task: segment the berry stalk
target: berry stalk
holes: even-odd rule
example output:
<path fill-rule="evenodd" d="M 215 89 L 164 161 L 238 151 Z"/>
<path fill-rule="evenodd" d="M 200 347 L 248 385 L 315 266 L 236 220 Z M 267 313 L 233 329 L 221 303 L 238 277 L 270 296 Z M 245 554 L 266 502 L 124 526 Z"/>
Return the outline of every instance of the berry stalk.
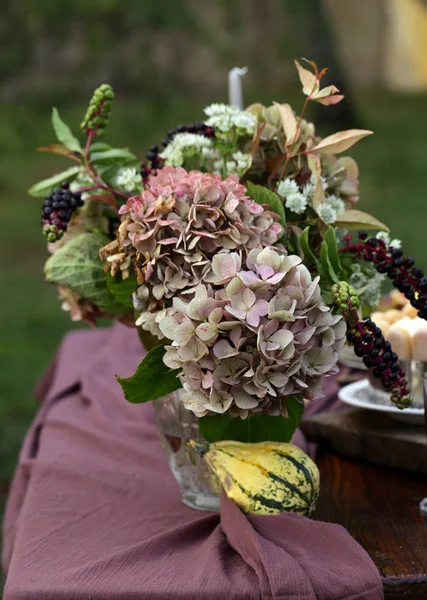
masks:
<path fill-rule="evenodd" d="M 403 256 L 402 250 L 388 245 L 381 239 L 374 237 L 369 238 L 365 232 L 359 232 L 359 241 L 355 243 L 349 243 L 351 240 L 351 236 L 346 236 L 345 240 L 348 244 L 339 250 L 339 252 L 350 252 L 357 258 L 374 264 L 378 272 L 387 275 L 397 289 L 402 292 L 410 302 L 418 311 L 419 316 L 427 321 L 427 280 L 422 269 L 415 266 L 415 262 L 413 258 Z"/>
<path fill-rule="evenodd" d="M 362 358 L 365 365 L 372 370 L 373 376 L 381 380 L 382 385 L 385 390 L 391 393 L 391 400 L 400 410 L 409 407 L 412 402 L 409 393 L 409 388 L 404 370 L 401 366 L 397 354 L 392 351 L 391 344 L 385 340 L 380 328 L 369 318 L 365 320 L 360 321 L 352 328 L 348 331 L 347 338 L 348 342 L 354 346 L 355 353 L 358 357 Z"/>

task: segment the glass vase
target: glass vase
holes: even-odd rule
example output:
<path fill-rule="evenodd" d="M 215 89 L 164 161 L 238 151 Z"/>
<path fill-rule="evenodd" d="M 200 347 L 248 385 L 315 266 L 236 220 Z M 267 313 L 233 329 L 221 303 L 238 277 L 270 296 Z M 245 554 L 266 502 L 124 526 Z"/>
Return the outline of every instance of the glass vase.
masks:
<path fill-rule="evenodd" d="M 189 444 L 190 439 L 201 443 L 205 441 L 199 430 L 197 417 L 190 411 L 184 408 L 179 396 L 179 391 L 154 401 L 155 419 L 161 442 L 167 457 L 171 470 L 181 489 L 181 500 L 187 505 L 196 509 L 210 511 L 219 511 L 219 500 L 220 484 L 203 459 Z"/>

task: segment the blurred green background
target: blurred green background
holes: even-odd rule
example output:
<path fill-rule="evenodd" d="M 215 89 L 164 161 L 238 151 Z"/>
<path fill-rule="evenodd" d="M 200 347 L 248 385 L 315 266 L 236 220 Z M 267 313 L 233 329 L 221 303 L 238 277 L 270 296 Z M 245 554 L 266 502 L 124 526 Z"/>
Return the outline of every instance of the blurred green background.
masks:
<path fill-rule="evenodd" d="M 245 102 L 290 102 L 297 112 L 303 104 L 291 59 L 305 55 L 322 65 L 332 67 L 331 82 L 344 87 L 349 101 L 343 110 L 328 106 L 308 116 L 319 121 L 323 134 L 353 126 L 371 129 L 376 133 L 348 152 L 359 162 L 361 194 L 359 208 L 371 212 L 391 226 L 393 236 L 403 239 L 405 254 L 414 255 L 421 266 L 427 266 L 424 246 L 427 191 L 427 98 L 422 84 L 408 85 L 409 91 L 392 89 L 382 69 L 374 16 L 367 17 L 363 34 L 353 20 L 341 21 L 337 30 L 335 9 L 342 11 L 343 3 L 306 0 L 297 3 L 285 0 L 252 1 L 226 0 L 129 0 L 125 4 L 116 0 L 75 0 L 72 4 L 50 0 L 10 0 L 3 3 L 4 14 L 9 15 L 0 22 L 0 39 L 4 50 L 0 57 L 0 286 L 1 292 L 0 325 L 0 513 L 13 472 L 22 438 L 37 408 L 31 392 L 65 332 L 74 327 L 62 311 L 54 288 L 43 282 L 43 264 L 47 254 L 39 224 L 40 201 L 27 196 L 27 188 L 33 183 L 67 166 L 67 161 L 34 150 L 55 141 L 49 119 L 53 104 L 76 133 L 92 91 L 101 82 L 113 83 L 117 98 L 106 140 L 113 145 L 129 146 L 142 160 L 147 149 L 178 124 L 202 119 L 202 107 L 213 101 L 227 101 L 227 72 L 230 67 L 248 65 L 249 73 L 244 81 Z M 366 46 L 372 41 L 371 61 L 366 59 Z M 385 3 L 379 0 L 370 4 L 376 10 Z M 359 51 L 364 61 L 362 67 L 355 56 Z"/>

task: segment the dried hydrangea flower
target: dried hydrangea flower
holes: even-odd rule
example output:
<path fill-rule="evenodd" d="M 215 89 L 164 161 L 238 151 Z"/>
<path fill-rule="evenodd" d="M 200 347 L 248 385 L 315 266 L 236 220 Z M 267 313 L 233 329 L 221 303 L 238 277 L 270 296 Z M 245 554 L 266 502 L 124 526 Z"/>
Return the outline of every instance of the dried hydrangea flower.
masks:
<path fill-rule="evenodd" d="M 118 230 L 118 239 L 101 250 L 101 257 L 105 263 L 105 269 L 115 274 L 121 270 L 126 277 L 131 265 L 137 276 L 139 286 L 133 296 L 135 308 L 142 313 L 138 320 L 142 327 L 154 334 L 160 334 L 157 320 L 143 313 L 157 313 L 171 306 L 173 297 L 178 295 L 183 298 L 191 294 L 196 286 L 218 276 L 220 281 L 219 273 L 214 275 L 218 252 L 228 256 L 231 251 L 241 250 L 245 256 L 252 248 L 276 243 L 283 233 L 283 227 L 277 222 L 279 217 L 248 198 L 245 187 L 239 183 L 237 176 L 232 175 L 222 180 L 220 176 L 195 171 L 187 172 L 179 167 L 166 166 L 149 179 L 146 188 L 141 194 L 130 199 L 120 210 L 123 220 Z M 228 276 L 231 263 L 224 271 L 223 279 Z M 240 266 L 236 264 L 232 276 Z"/>
<path fill-rule="evenodd" d="M 240 268 L 240 257 L 239 253 L 217 254 L 213 262 L 210 283 L 197 285 L 189 302 L 175 297 L 172 309 L 159 324 L 164 336 L 171 341 L 164 358 L 165 365 L 182 370 L 181 378 L 184 389 L 182 396 L 185 407 L 200 417 L 207 414 L 228 412 L 232 415 L 246 418 L 249 414 L 263 412 L 273 415 L 286 414 L 285 397 L 295 395 L 311 398 L 319 388 L 323 377 L 335 373 L 338 354 L 345 341 L 346 324 L 340 315 L 334 315 L 322 300 L 318 277 L 312 280 L 310 273 L 298 257 L 270 248 L 256 248 L 249 253 L 245 268 Z"/>

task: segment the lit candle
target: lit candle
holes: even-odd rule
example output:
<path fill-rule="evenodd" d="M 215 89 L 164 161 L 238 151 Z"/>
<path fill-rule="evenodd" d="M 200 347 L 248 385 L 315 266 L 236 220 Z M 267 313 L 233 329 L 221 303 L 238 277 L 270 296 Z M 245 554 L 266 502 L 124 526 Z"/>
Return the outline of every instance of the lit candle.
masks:
<path fill-rule="evenodd" d="M 242 85 L 241 78 L 247 73 L 248 69 L 247 67 L 240 68 L 238 67 L 234 67 L 229 71 L 228 80 L 229 102 L 230 105 L 243 109 L 243 102 Z"/>

